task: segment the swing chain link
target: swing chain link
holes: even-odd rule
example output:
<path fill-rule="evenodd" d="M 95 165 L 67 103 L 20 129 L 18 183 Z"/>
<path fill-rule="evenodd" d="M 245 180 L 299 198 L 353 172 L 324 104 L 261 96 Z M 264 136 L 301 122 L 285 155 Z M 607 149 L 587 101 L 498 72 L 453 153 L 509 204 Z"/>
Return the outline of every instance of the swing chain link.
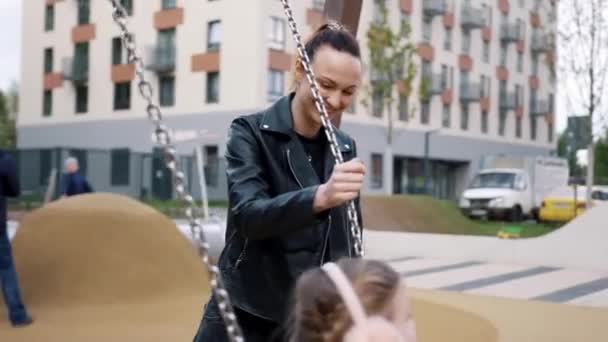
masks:
<path fill-rule="evenodd" d="M 221 278 L 219 268 L 211 263 L 209 256 L 209 247 L 199 219 L 195 216 L 196 206 L 192 196 L 186 191 L 185 176 L 183 172 L 178 169 L 179 163 L 176 148 L 172 143 L 168 127 L 163 124 L 160 107 L 154 102 L 152 85 L 145 78 L 145 71 L 144 62 L 137 52 L 134 36 L 127 28 L 127 13 L 119 0 L 109 0 L 113 7 L 112 18 L 121 31 L 121 38 L 123 46 L 127 50 L 128 63 L 133 64 L 138 81 L 138 88 L 141 95 L 146 101 L 146 110 L 149 119 L 155 126 L 154 131 L 158 144 L 163 147 L 166 167 L 172 171 L 174 185 L 177 196 L 186 205 L 185 214 L 189 223 L 191 233 L 199 255 L 202 259 L 208 271 L 211 287 L 227 329 L 228 337 L 231 342 L 244 342 L 244 338 L 225 287 Z"/>
<path fill-rule="evenodd" d="M 343 163 L 343 159 L 335 134 L 334 128 L 328 116 L 324 102 L 320 94 L 318 85 L 316 78 L 312 69 L 309 57 L 306 51 L 296 24 L 291 7 L 288 0 L 281 0 L 288 22 L 291 32 L 296 44 L 297 50 L 314 98 L 316 109 L 321 114 L 321 119 L 328 142 L 335 161 L 335 165 Z M 353 246 L 357 257 L 363 257 L 364 253 L 361 234 L 361 230 L 357 213 L 354 201 L 350 201 L 347 206 L 347 216 L 353 241 Z"/>

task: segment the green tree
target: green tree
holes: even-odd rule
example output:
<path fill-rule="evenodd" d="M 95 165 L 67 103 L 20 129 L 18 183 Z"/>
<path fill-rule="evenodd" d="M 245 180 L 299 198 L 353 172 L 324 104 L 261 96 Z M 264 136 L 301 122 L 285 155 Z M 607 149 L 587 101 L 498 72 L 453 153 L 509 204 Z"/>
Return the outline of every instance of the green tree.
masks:
<path fill-rule="evenodd" d="M 600 139 L 595 143 L 594 150 L 594 157 L 595 161 L 594 166 L 594 184 L 608 185 L 608 130 L 607 130 L 604 137 Z"/>
<path fill-rule="evenodd" d="M 14 149 L 16 145 L 16 136 L 15 119 L 10 115 L 15 113 L 16 109 L 15 105 L 16 103 L 16 95 L 12 91 L 6 95 L 1 89 L 0 92 L 0 148 L 7 149 Z"/>
<path fill-rule="evenodd" d="M 406 98 L 410 95 L 413 80 L 417 72 L 417 68 L 413 56 L 416 48 L 410 39 L 411 27 L 402 16 L 398 30 L 394 29 L 389 22 L 389 11 L 385 0 L 374 0 L 375 10 L 374 18 L 366 34 L 368 44 L 369 60 L 370 84 L 363 87 L 366 95 L 362 101 L 363 105 L 369 108 L 369 99 L 371 99 L 374 115 L 383 117 L 386 110 L 387 114 L 388 126 L 386 147 L 383 159 L 383 186 L 387 194 L 393 194 L 393 155 L 392 151 L 393 135 L 393 110 L 395 102 L 402 96 Z"/>

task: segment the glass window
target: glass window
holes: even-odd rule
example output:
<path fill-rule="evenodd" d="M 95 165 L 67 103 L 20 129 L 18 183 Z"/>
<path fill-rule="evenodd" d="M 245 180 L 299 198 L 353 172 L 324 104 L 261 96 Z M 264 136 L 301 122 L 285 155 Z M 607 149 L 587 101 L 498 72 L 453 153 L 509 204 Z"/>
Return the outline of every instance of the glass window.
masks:
<path fill-rule="evenodd" d="M 444 45 L 443 43 L 444 50 L 449 51 L 451 51 L 452 35 L 452 29 L 448 27 L 445 28 L 444 41 Z"/>
<path fill-rule="evenodd" d="M 44 27 L 45 31 L 52 31 L 54 28 L 54 16 L 55 18 L 54 9 L 54 5 L 52 4 L 47 4 L 45 10 L 45 16 Z"/>
<path fill-rule="evenodd" d="M 429 101 L 425 101 L 421 102 L 421 111 L 420 120 L 421 124 L 429 124 L 430 119 L 430 115 L 431 105 Z"/>
<path fill-rule="evenodd" d="M 517 56 L 517 71 L 521 73 L 522 71 L 523 73 L 523 63 L 524 65 L 523 53 L 518 53 Z"/>
<path fill-rule="evenodd" d="M 400 94 L 399 97 L 399 120 L 407 122 L 409 118 L 409 112 L 408 105 L 409 107 L 408 100 L 409 100 L 407 96 Z"/>
<path fill-rule="evenodd" d="M 159 102 L 160 106 L 173 106 L 175 102 L 175 78 L 172 76 L 163 76 L 159 78 Z"/>
<path fill-rule="evenodd" d="M 383 187 L 383 158 L 382 154 L 372 153 L 371 156 L 372 167 L 372 171 L 371 176 L 372 176 L 371 183 L 371 188 L 375 189 L 379 189 Z"/>
<path fill-rule="evenodd" d="M 283 96 L 284 88 L 284 72 L 280 70 L 269 69 L 268 74 L 268 78 L 267 91 L 268 101 L 274 102 Z"/>
<path fill-rule="evenodd" d="M 516 120 L 516 134 L 515 134 L 517 138 L 521 138 L 522 136 L 522 121 L 521 117 L 517 117 Z"/>
<path fill-rule="evenodd" d="M 75 112 L 78 113 L 86 113 L 88 110 L 88 86 L 84 85 L 80 85 L 75 88 L 76 90 L 76 99 Z"/>
<path fill-rule="evenodd" d="M 82 25 L 89 24 L 90 22 L 90 0 L 78 0 L 78 25 Z"/>
<path fill-rule="evenodd" d="M 537 116 L 533 115 L 530 115 L 530 139 L 534 141 L 535 139 L 536 141 L 537 133 Z"/>
<path fill-rule="evenodd" d="M 161 0 L 161 8 L 164 9 L 171 9 L 176 7 L 176 0 Z"/>
<path fill-rule="evenodd" d="M 124 7 L 127 12 L 127 13 L 129 16 L 133 15 L 133 0 L 120 0 L 121 5 Z"/>
<path fill-rule="evenodd" d="M 45 74 L 52 73 L 53 71 L 53 49 L 51 48 L 46 48 L 44 51 L 44 72 Z"/>
<path fill-rule="evenodd" d="M 423 16 L 422 29 L 423 36 L 423 40 L 427 42 L 430 42 L 432 38 L 432 18 L 425 16 Z"/>
<path fill-rule="evenodd" d="M 130 173 L 130 150 L 126 148 L 122 148 L 118 149 L 111 149 L 111 168 L 110 172 L 111 176 L 111 186 L 125 186 L 129 185 Z"/>
<path fill-rule="evenodd" d="M 384 101 L 384 95 L 382 90 L 380 87 L 376 86 L 372 83 L 372 115 L 376 117 L 383 117 Z"/>
<path fill-rule="evenodd" d="M 219 182 L 219 151 L 217 145 L 210 145 L 208 146 L 204 146 L 205 162 L 204 166 L 205 170 L 206 185 L 211 186 L 218 186 Z"/>
<path fill-rule="evenodd" d="M 221 21 L 217 20 L 208 22 L 207 41 L 207 51 L 215 51 L 219 50 L 221 43 Z"/>
<path fill-rule="evenodd" d="M 131 98 L 131 82 L 125 82 L 121 83 L 116 83 L 114 87 L 114 110 L 124 110 L 130 108 Z"/>
<path fill-rule="evenodd" d="M 269 17 L 269 30 L 268 34 L 269 42 L 269 46 L 274 49 L 278 50 L 282 50 L 285 48 L 285 44 L 286 32 L 285 22 L 282 18 L 274 17 Z"/>
<path fill-rule="evenodd" d="M 489 125 L 488 124 L 488 112 L 486 111 L 482 111 L 481 114 L 481 132 L 485 134 L 487 134 Z"/>
<path fill-rule="evenodd" d="M 206 89 L 206 103 L 219 103 L 219 72 L 211 72 L 207 74 Z"/>
<path fill-rule="evenodd" d="M 461 124 L 460 126 L 461 130 L 468 130 L 469 120 L 469 108 L 467 104 L 461 104 Z"/>
<path fill-rule="evenodd" d="M 500 110 L 499 117 L 499 124 L 498 131 L 500 136 L 504 136 L 505 134 L 506 126 L 507 112 L 504 110 Z"/>
<path fill-rule="evenodd" d="M 451 119 L 450 106 L 449 104 L 445 104 L 443 105 L 442 120 L 442 127 L 447 128 L 449 128 L 451 124 Z"/>
<path fill-rule="evenodd" d="M 469 56 L 470 52 L 471 38 L 471 34 L 469 30 L 465 30 L 462 34 L 462 53 Z"/>
<path fill-rule="evenodd" d="M 45 90 L 43 94 L 43 116 L 47 117 L 52 115 L 52 90 Z"/>
<path fill-rule="evenodd" d="M 485 63 L 489 63 L 490 61 L 490 45 L 489 41 L 484 41 L 483 44 L 482 52 L 483 54 L 483 60 Z"/>

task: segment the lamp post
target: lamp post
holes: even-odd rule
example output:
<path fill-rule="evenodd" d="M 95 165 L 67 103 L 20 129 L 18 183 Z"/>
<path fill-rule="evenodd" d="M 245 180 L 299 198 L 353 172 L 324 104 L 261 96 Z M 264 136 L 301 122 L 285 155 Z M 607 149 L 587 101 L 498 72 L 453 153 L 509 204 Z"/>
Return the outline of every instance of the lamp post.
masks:
<path fill-rule="evenodd" d="M 441 129 L 435 129 L 429 130 L 424 132 L 424 192 L 427 196 L 430 192 L 429 185 L 429 175 L 430 171 L 429 162 L 430 137 L 431 134 L 438 133 Z"/>

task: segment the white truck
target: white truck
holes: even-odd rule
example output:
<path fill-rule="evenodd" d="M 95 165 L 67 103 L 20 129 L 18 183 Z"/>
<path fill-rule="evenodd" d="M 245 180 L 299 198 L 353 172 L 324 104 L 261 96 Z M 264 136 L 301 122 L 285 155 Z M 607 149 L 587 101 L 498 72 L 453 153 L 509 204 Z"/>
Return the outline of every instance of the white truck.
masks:
<path fill-rule="evenodd" d="M 511 221 L 518 221 L 526 217 L 532 217 L 536 219 L 543 199 L 547 194 L 556 188 L 568 185 L 569 167 L 566 159 L 546 156 L 526 157 L 518 156 L 495 155 L 482 158 L 480 170 L 474 176 L 467 189 L 463 192 L 459 201 L 459 206 L 462 212 L 468 217 L 477 218 L 481 217 L 507 219 Z"/>

